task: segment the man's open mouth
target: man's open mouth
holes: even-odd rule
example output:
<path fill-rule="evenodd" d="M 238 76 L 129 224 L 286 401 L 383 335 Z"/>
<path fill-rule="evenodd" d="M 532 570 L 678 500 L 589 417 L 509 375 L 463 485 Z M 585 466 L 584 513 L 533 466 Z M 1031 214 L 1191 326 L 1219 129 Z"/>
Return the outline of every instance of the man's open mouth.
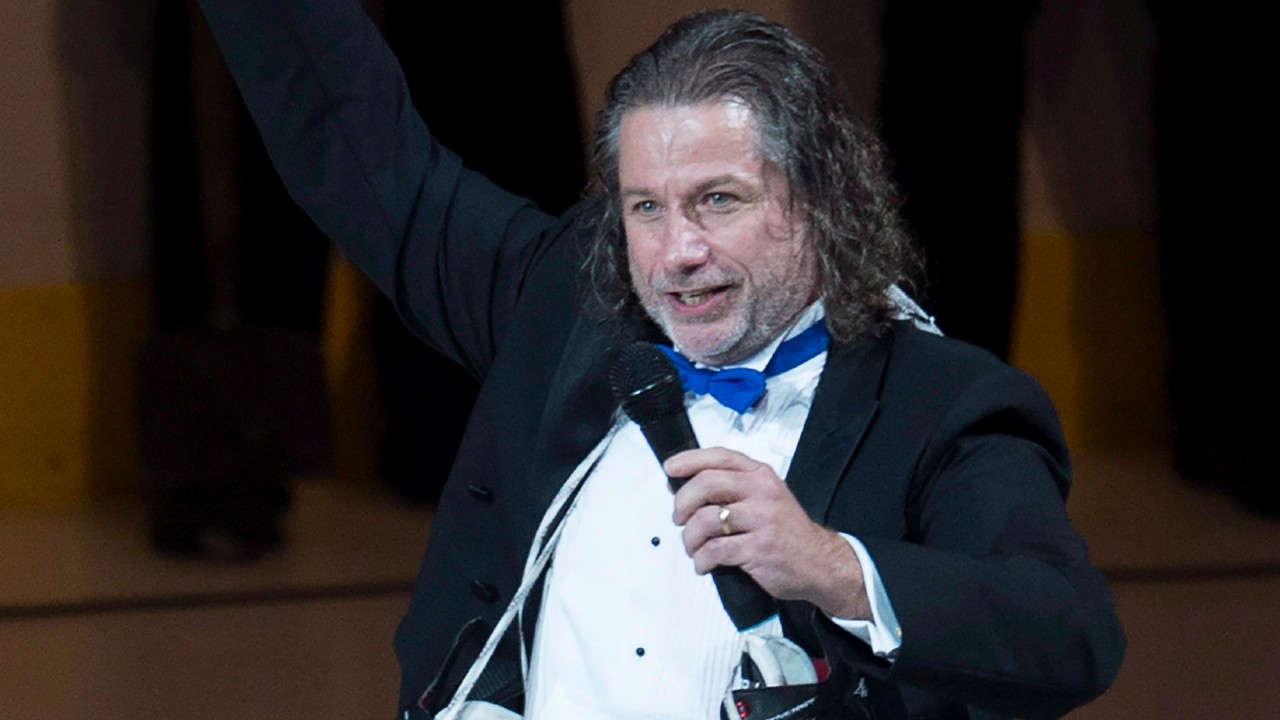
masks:
<path fill-rule="evenodd" d="M 730 284 L 666 291 L 666 295 L 671 307 L 674 311 L 694 316 L 706 312 L 712 312 L 725 299 L 735 286 Z"/>
<path fill-rule="evenodd" d="M 711 299 L 715 293 L 720 289 L 718 287 L 713 289 L 706 289 L 690 292 L 676 293 L 676 296 L 682 304 L 695 307 L 701 305 Z"/>

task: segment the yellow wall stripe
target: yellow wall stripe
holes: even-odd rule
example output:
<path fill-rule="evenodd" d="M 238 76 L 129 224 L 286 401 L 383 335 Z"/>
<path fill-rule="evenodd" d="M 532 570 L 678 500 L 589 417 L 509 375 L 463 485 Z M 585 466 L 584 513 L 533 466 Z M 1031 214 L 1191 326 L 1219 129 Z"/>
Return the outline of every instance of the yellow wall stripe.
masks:
<path fill-rule="evenodd" d="M 0 289 L 0 503 L 49 503 L 100 495 L 136 483 L 139 467 L 135 437 L 132 359 L 149 330 L 149 290 L 143 282 Z"/>

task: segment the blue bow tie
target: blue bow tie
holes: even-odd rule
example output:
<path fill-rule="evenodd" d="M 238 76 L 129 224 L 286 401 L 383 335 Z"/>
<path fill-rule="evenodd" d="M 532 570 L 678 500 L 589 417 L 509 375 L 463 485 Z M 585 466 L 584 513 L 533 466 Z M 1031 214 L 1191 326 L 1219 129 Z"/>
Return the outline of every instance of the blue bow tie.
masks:
<path fill-rule="evenodd" d="M 830 344 L 830 336 L 823 321 L 818 321 L 798 335 L 780 344 L 763 371 L 740 367 L 718 370 L 698 367 L 671 347 L 658 346 L 671 360 L 680 375 L 685 390 L 697 394 L 709 394 L 723 405 L 741 414 L 753 406 L 764 395 L 767 378 L 793 369 L 826 350 Z"/>

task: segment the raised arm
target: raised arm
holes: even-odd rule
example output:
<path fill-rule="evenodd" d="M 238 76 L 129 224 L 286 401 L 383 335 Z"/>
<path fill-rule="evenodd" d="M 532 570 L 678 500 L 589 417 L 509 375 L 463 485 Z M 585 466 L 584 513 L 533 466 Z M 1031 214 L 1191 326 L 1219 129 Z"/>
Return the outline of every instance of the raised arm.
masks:
<path fill-rule="evenodd" d="M 396 305 L 407 324 L 429 343 L 482 377 L 501 339 L 524 278 L 553 237 L 554 219 L 463 167 L 458 157 L 435 141 L 411 103 L 403 75 L 389 47 L 355 0 L 201 0 L 201 5 L 277 169 L 293 198 Z"/>

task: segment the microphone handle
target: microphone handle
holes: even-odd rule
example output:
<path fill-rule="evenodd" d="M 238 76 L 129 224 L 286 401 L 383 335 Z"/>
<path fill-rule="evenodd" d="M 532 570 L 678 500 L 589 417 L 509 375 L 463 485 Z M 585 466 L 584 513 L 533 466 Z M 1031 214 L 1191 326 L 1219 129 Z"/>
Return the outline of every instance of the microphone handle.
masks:
<path fill-rule="evenodd" d="M 778 613 L 776 600 L 739 566 L 718 566 L 710 572 L 725 609 L 731 620 L 740 632 L 760 624 Z"/>
<path fill-rule="evenodd" d="M 681 452 L 699 448 L 698 443 L 687 417 L 682 412 L 640 426 L 644 437 L 660 463 Z M 668 477 L 669 485 L 673 493 L 679 490 L 689 478 L 685 477 Z"/>
<path fill-rule="evenodd" d="M 739 566 L 719 566 L 710 571 L 725 610 L 736 627 L 741 631 L 757 625 L 778 613 L 776 600 Z M 683 413 L 641 425 L 642 434 L 661 463 L 679 452 L 699 447 L 687 418 Z M 672 492 L 676 491 L 688 481 L 688 477 L 668 477 Z"/>

